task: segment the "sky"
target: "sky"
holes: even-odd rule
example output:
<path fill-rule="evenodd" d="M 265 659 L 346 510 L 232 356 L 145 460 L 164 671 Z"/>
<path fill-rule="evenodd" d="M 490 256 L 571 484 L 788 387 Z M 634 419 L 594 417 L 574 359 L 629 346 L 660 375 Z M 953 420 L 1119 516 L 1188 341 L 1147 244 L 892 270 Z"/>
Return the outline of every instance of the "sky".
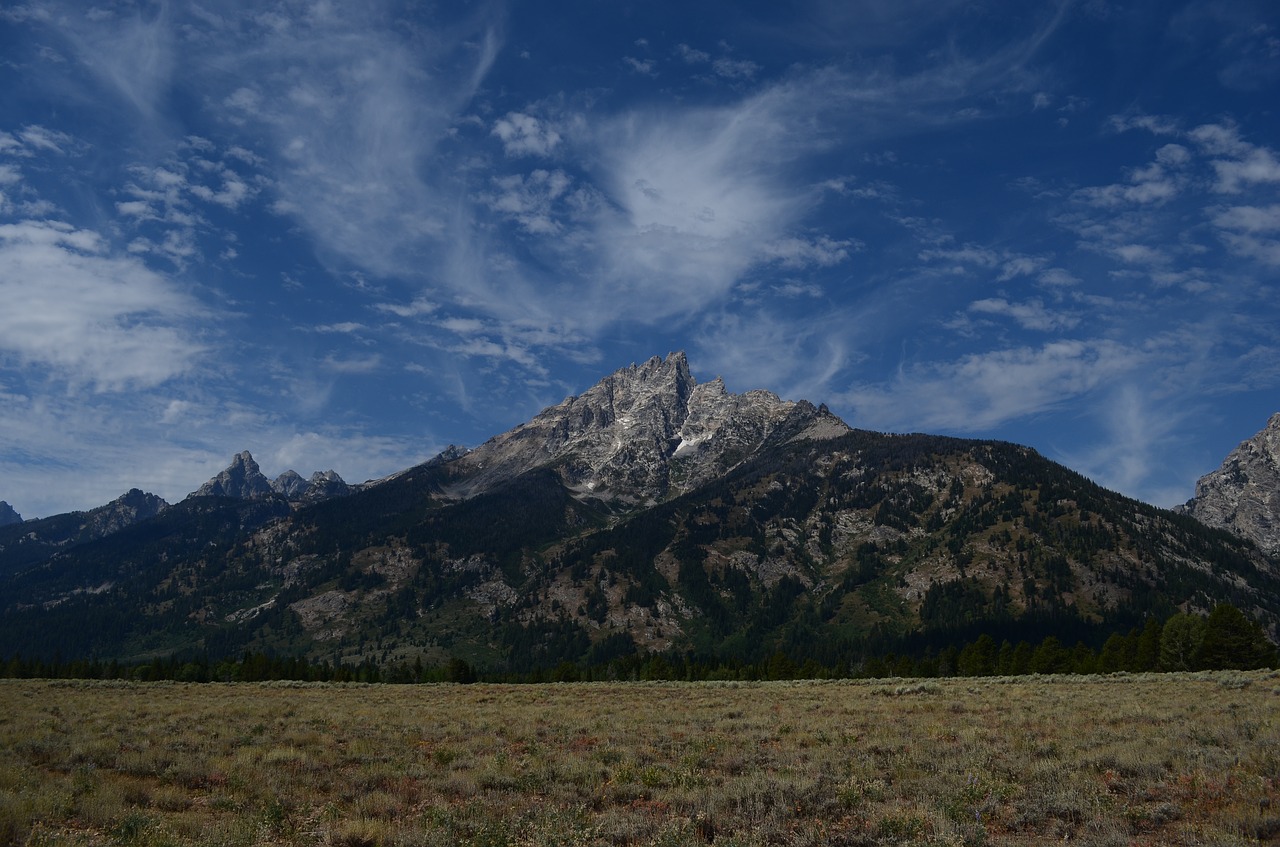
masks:
<path fill-rule="evenodd" d="M 268 474 L 334 469 L 350 483 L 383 476 L 428 459 L 449 444 L 475 446 L 631 363 L 683 349 L 697 378 L 826 404 L 853 427 L 933 433 L 1021 442 L 1116 491 L 1166 507 L 1192 497 L 1195 482 L 1280 407 L 1280 9 L 1270 0 L 993 2 L 942 0 L 644 3 L 61 2 L 0 2 L 0 496 L 28 518 L 99 506 L 135 486 L 177 502 L 247 449 Z"/>

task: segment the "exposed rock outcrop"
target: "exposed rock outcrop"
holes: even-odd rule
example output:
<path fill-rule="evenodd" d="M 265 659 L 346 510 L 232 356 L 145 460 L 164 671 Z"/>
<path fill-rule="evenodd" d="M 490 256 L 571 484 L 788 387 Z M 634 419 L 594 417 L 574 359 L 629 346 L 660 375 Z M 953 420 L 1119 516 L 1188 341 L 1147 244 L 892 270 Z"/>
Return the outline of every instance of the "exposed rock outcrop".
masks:
<path fill-rule="evenodd" d="M 243 451 L 235 455 L 230 466 L 211 479 L 190 495 L 194 497 L 219 496 L 241 499 L 255 499 L 268 497 L 275 493 L 270 480 L 261 473 L 259 466 L 248 451 Z"/>
<path fill-rule="evenodd" d="M 1280 555 L 1280 413 L 1276 413 L 1262 431 L 1242 443 L 1228 455 L 1220 468 L 1204 476 L 1197 482 L 1195 496 L 1182 509 L 1209 526 L 1225 529 L 1250 540 L 1270 555 Z"/>
<path fill-rule="evenodd" d="M 531 421 L 493 438 L 454 461 L 461 478 L 452 493 L 469 497 L 539 466 L 554 465 L 566 483 L 581 495 L 634 502 L 655 501 L 695 487 L 726 471 L 770 443 L 796 438 L 832 438 L 849 432 L 849 428 L 830 412 L 809 403 L 784 401 L 763 389 L 740 394 L 728 393 L 721 378 L 701 385 L 692 377 L 684 353 L 674 353 L 617 371 L 583 393 L 544 410 Z"/>

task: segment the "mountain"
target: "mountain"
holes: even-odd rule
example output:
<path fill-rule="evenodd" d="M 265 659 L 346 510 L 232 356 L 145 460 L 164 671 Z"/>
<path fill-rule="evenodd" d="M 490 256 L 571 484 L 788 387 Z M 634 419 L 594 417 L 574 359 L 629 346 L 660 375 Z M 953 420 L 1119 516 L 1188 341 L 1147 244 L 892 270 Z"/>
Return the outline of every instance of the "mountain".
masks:
<path fill-rule="evenodd" d="M 0 527 L 0 575 L 16 573 L 47 559 L 60 551 L 97 540 L 159 515 L 169 506 L 161 497 L 132 489 L 110 503 L 86 512 L 76 512 Z"/>
<path fill-rule="evenodd" d="M 237 499 L 262 499 L 277 495 L 291 502 L 307 502 L 348 495 L 351 489 L 335 471 L 315 472 L 308 481 L 294 470 L 287 470 L 272 481 L 264 475 L 248 450 L 234 455 L 230 465 L 195 491 L 188 497 L 227 497 Z"/>
<path fill-rule="evenodd" d="M 21 523 L 23 519 L 19 513 L 8 503 L 4 501 L 0 501 L 0 527 Z"/>
<path fill-rule="evenodd" d="M 753 391 L 740 395 L 729 394 L 720 378 L 700 386 L 692 376 L 684 353 L 674 353 L 617 371 L 581 395 L 570 398 L 458 458 L 457 470 L 463 477 L 449 487 L 449 493 L 464 498 L 495 488 L 535 468 L 552 465 L 565 485 L 577 495 L 628 504 L 655 503 L 672 495 L 693 489 L 724 472 L 771 441 L 805 438 L 831 438 L 848 433 L 850 428 L 833 415 L 806 402 L 784 402 L 768 391 Z"/>
<path fill-rule="evenodd" d="M 1184 511 L 1207 525 L 1228 530 L 1257 544 L 1261 549 L 1274 556 L 1280 555 L 1280 413 L 1276 413 L 1259 433 L 1242 443 L 1227 456 L 1220 468 L 1204 476 L 1197 482 L 1195 496 L 1183 507 Z"/>
<path fill-rule="evenodd" d="M 262 474 L 257 463 L 248 451 L 242 451 L 234 456 L 230 465 L 195 491 L 188 497 L 226 497 L 240 499 L 259 499 L 269 497 L 276 492 L 268 478 Z"/>
<path fill-rule="evenodd" d="M 638 651 L 690 651 L 722 662 L 758 661 L 777 652 L 830 665 L 878 650 L 934 647 L 977 636 L 1100 642 L 1109 634 L 1179 610 L 1206 611 L 1228 600 L 1276 635 L 1280 621 L 1280 563 L 1250 542 L 1191 518 L 1122 497 L 1019 445 L 923 435 L 889 435 L 851 429 L 824 408 L 762 392 L 728 393 L 720 380 L 698 385 L 681 353 L 630 366 L 470 451 L 452 447 L 430 461 L 332 499 L 288 502 L 280 494 L 237 496 L 265 481 L 247 452 L 214 480 L 220 487 L 110 535 L 62 549 L 0 586 L 0 654 L 142 658 L 186 649 L 223 657 L 257 649 L 330 661 L 441 662 L 453 655 L 494 670 L 518 671 L 570 662 L 601 662 Z"/>

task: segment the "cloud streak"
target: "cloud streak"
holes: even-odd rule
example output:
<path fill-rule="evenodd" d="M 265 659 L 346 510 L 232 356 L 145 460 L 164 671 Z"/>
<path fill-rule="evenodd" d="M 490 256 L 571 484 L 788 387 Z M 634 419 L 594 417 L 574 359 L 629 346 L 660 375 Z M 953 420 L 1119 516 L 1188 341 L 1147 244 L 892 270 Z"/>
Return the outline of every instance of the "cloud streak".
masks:
<path fill-rule="evenodd" d="M 99 391 L 119 391 L 131 387 L 153 387 L 189 371 L 206 347 L 190 338 L 190 328 L 205 310 L 168 280 L 131 257 L 110 255 L 105 240 L 98 233 L 55 222 L 23 221 L 0 225 L 0 300 L 6 304 L 0 315 L 0 348 L 23 364 L 46 368 L 74 386 L 90 386 Z"/>

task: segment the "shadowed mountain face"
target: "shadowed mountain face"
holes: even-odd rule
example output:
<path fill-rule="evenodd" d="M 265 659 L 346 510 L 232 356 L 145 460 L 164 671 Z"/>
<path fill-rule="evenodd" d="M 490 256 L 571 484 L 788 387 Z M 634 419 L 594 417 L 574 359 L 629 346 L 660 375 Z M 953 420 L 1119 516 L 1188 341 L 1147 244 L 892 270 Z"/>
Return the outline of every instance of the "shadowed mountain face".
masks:
<path fill-rule="evenodd" d="M 1280 413 L 1276 413 L 1259 433 L 1242 443 L 1228 455 L 1220 468 L 1202 477 L 1197 484 L 1195 497 L 1183 507 L 1185 511 L 1207 525 L 1228 530 L 1255 543 L 1264 551 L 1274 556 L 1280 554 Z"/>
<path fill-rule="evenodd" d="M 212 483 L 223 487 L 101 538 L 68 546 L 5 582 L 0 617 L 0 655 L 53 653 L 128 658 L 187 648 L 222 655 L 258 648 L 331 660 L 442 661 L 453 654 L 494 669 L 526 670 L 565 661 L 599 661 L 637 650 L 689 650 L 727 660 L 757 660 L 776 651 L 829 663 L 850 652 L 895 639 L 1057 635 L 1069 643 L 1182 609 L 1205 611 L 1225 599 L 1248 611 L 1275 635 L 1280 612 L 1280 568 L 1252 544 L 1183 516 L 1120 497 L 1019 445 L 918 435 L 898 436 L 851 430 L 823 408 L 761 392 L 729 394 L 719 380 L 697 385 L 680 353 L 624 369 L 469 452 L 454 447 L 427 463 L 332 499 L 288 502 L 301 476 L 265 480 L 246 452 Z"/>
<path fill-rule="evenodd" d="M 21 571 L 49 558 L 58 553 L 113 534 L 135 524 L 156 517 L 169 506 L 162 498 L 132 488 L 112 502 L 86 512 L 77 512 L 7 525 L 0 525 L 0 576 Z"/>
<path fill-rule="evenodd" d="M 6 526 L 12 524 L 21 523 L 23 519 L 20 514 L 16 512 L 10 504 L 4 501 L 0 501 L 0 526 Z"/>

